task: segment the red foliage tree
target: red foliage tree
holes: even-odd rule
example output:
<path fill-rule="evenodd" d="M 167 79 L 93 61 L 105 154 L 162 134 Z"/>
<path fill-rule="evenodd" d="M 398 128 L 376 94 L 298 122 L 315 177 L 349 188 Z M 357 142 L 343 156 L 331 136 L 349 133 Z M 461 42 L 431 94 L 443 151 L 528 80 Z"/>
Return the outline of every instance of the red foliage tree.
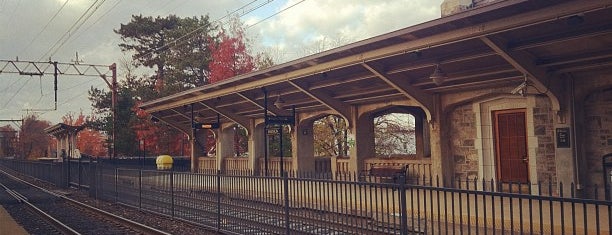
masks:
<path fill-rule="evenodd" d="M 106 137 L 99 131 L 94 130 L 89 128 L 85 128 L 79 132 L 77 140 L 77 146 L 80 152 L 94 156 L 103 156 L 107 155 L 107 150 L 104 145 Z M 94 120 L 96 118 L 93 116 L 85 116 L 82 112 L 77 116 L 75 116 L 74 113 L 69 113 L 62 117 L 62 123 L 73 126 L 78 126 L 85 125 L 89 122 Z"/>
<path fill-rule="evenodd" d="M 209 48 L 211 52 L 212 60 L 209 65 L 210 75 L 210 83 L 214 83 L 238 75 L 253 71 L 255 67 L 253 58 L 249 53 L 247 49 L 247 44 L 248 42 L 245 36 L 245 31 L 241 23 L 238 19 L 231 20 L 229 30 L 221 29 L 221 30 L 218 36 L 218 41 L 209 40 Z"/>
<path fill-rule="evenodd" d="M 143 101 L 136 101 L 132 109 L 135 113 L 139 121 L 131 126 L 136 134 L 136 137 L 139 142 L 139 149 L 146 152 L 147 155 L 153 154 L 154 155 L 168 154 L 174 156 L 185 155 L 189 155 L 190 149 L 189 144 L 184 134 L 174 129 L 165 126 L 161 126 L 152 122 L 148 113 L 138 107 Z"/>
<path fill-rule="evenodd" d="M 43 130 L 51 125 L 48 121 L 37 120 L 39 119 L 34 115 L 31 115 L 24 119 L 21 129 L 19 133 L 19 147 L 22 157 L 26 159 L 33 160 L 42 157 L 48 157 L 50 153 L 48 151 L 48 146 L 51 141 L 51 137 L 47 135 Z"/>

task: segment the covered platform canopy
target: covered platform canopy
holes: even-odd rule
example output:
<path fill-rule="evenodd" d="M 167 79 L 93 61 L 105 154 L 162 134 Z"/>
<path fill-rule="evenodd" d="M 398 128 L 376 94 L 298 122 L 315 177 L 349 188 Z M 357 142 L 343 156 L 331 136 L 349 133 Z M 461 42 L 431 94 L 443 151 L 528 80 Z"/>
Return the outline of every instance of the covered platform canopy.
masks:
<path fill-rule="evenodd" d="M 539 90 L 552 98 L 555 110 L 561 110 L 559 93 L 564 92 L 550 80 L 555 78 L 549 74 L 564 74 L 596 68 L 610 66 L 612 54 L 610 46 L 612 42 L 612 11 L 609 7 L 611 1 L 541 1 L 507 0 L 413 26 L 262 70 L 235 77 L 221 82 L 192 89 L 145 103 L 140 107 L 154 116 L 188 133 L 191 125 L 191 109 L 185 106 L 193 103 L 197 121 L 214 122 L 220 113 L 224 121 L 231 121 L 247 127 L 249 118 L 263 118 L 264 88 L 269 95 L 271 104 L 280 95 L 288 108 L 295 105 L 297 112 L 333 110 L 346 119 L 351 115 L 350 105 L 383 102 L 387 100 L 402 99 L 413 100 L 422 106 L 429 120 L 435 122 L 440 108 L 436 106 L 436 94 L 449 93 L 484 87 L 498 87 L 508 84 L 520 84 L 525 78 Z M 448 76 L 437 85 L 430 77 L 437 66 Z M 271 115 L 287 113 L 269 104 L 268 108 Z"/>
<path fill-rule="evenodd" d="M 60 159 L 63 157 L 61 153 L 65 152 L 67 158 L 80 158 L 80 153 L 78 153 L 77 144 L 78 137 L 78 133 L 86 127 L 84 125 L 80 126 L 73 126 L 62 123 L 57 124 L 49 127 L 44 130 L 47 134 L 54 136 L 57 140 L 56 158 Z"/>
<path fill-rule="evenodd" d="M 556 177 L 559 182 L 578 181 L 579 167 L 585 175 L 593 171 L 580 163 L 588 158 L 586 151 L 608 151 L 600 146 L 591 146 L 589 142 L 555 143 L 555 130 L 568 130 L 572 141 L 582 141 L 588 137 L 587 131 L 578 127 L 590 122 L 581 105 L 592 92 L 602 95 L 591 97 L 599 107 L 605 107 L 606 89 L 612 88 L 612 80 L 607 77 L 612 70 L 612 1 L 608 0 L 506 0 L 472 8 L 465 11 L 278 65 L 144 103 L 140 107 L 155 117 L 193 137 L 192 122 L 215 123 L 219 115 L 223 130 L 235 122 L 247 129 L 250 138 L 263 135 L 260 129 L 264 116 L 264 98 L 268 97 L 268 115 L 285 117 L 294 106 L 296 113 L 296 133 L 292 133 L 293 169 L 312 169 L 313 156 L 311 130 L 313 118 L 336 114 L 347 121 L 350 138 L 354 140 L 347 169 L 353 172 L 362 172 L 364 160 L 375 156 L 371 118 L 381 112 L 400 109 L 415 116 L 417 157 L 431 160 L 432 175 L 440 175 L 446 183 L 457 175 L 491 179 L 503 177 L 494 140 L 493 112 L 515 110 L 525 113 L 525 152 L 516 162 L 523 165 L 525 180 L 536 182 Z M 262 157 L 264 140 L 249 139 L 249 158 Z M 272 105 L 279 97 L 286 103 L 281 109 Z M 596 108 L 592 113 L 605 117 L 604 108 Z M 223 145 L 226 137 L 221 136 L 217 143 Z M 257 167 L 250 159 L 250 170 Z M 456 161 L 457 156 L 471 161 Z M 603 179 L 599 174 L 591 178 Z M 192 153 L 192 158 L 203 155 Z"/>

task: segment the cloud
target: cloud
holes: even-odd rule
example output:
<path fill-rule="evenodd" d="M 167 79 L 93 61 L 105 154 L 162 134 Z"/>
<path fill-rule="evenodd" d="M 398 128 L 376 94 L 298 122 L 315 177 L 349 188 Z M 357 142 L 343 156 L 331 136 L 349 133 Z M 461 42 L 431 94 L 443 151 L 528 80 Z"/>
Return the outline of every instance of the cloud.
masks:
<path fill-rule="evenodd" d="M 257 25 L 250 29 L 250 33 L 260 35 L 262 45 L 268 47 L 276 47 L 283 48 L 290 59 L 319 51 L 315 49 L 328 49 L 352 42 L 379 35 L 427 21 L 439 17 L 439 6 L 442 1 L 420 0 L 391 0 L 383 1 L 355 0 L 326 0 L 306 1 L 290 0 L 281 9 L 285 8 L 297 3 L 299 4 L 271 19 Z M 246 22 L 257 22 L 257 17 L 251 17 Z M 322 43 L 327 45 L 317 45 Z"/>

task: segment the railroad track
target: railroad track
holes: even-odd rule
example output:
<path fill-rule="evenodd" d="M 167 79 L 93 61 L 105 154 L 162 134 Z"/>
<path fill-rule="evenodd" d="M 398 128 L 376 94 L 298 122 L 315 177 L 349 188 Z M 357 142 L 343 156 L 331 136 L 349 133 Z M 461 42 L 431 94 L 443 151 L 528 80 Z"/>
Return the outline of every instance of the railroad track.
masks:
<path fill-rule="evenodd" d="M 221 208 L 217 207 L 217 195 L 213 193 L 204 191 L 200 192 L 193 192 L 181 190 L 172 193 L 162 190 L 147 190 L 141 196 L 138 191 L 123 188 L 119 194 L 118 203 L 144 210 L 166 214 L 172 214 L 174 209 L 174 217 L 206 226 L 213 226 L 220 223 L 224 230 L 235 232 L 241 234 L 283 234 L 285 230 L 285 213 L 282 205 L 268 202 L 251 200 L 243 198 L 235 198 L 229 195 L 224 195 L 220 198 Z M 292 234 L 356 234 L 360 233 L 373 234 L 400 234 L 401 231 L 380 223 L 366 216 L 340 213 L 327 213 L 312 209 L 291 207 L 290 212 L 290 228 Z M 412 233 L 418 234 L 423 233 L 413 230 Z M 219 208 L 221 213 L 221 217 L 217 215 Z M 176 203 L 170 202 L 173 196 Z"/>
<path fill-rule="evenodd" d="M 38 233 L 45 234 L 170 234 L 149 226 L 130 220 L 121 217 L 68 198 L 64 195 L 49 191 L 15 177 L 4 171 L 0 170 L 0 186 L 5 196 L 0 195 L 1 201 L 6 201 L 2 204 L 8 204 L 12 207 L 19 207 L 18 210 L 23 211 L 27 210 L 30 215 L 34 215 L 34 218 L 26 218 L 37 223 L 27 224 L 28 229 L 33 229 Z M 33 228 L 29 226 L 37 226 Z"/>

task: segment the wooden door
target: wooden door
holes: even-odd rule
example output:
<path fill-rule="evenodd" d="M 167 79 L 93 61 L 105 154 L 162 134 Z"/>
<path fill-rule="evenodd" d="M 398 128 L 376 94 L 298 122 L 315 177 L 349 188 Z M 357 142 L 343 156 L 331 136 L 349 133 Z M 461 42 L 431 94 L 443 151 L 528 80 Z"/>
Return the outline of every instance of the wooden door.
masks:
<path fill-rule="evenodd" d="M 500 182 L 524 183 L 528 182 L 528 165 L 529 158 L 527 154 L 527 143 L 526 128 L 525 109 L 513 109 L 515 110 L 494 111 L 495 141 L 497 168 L 497 177 Z"/>

